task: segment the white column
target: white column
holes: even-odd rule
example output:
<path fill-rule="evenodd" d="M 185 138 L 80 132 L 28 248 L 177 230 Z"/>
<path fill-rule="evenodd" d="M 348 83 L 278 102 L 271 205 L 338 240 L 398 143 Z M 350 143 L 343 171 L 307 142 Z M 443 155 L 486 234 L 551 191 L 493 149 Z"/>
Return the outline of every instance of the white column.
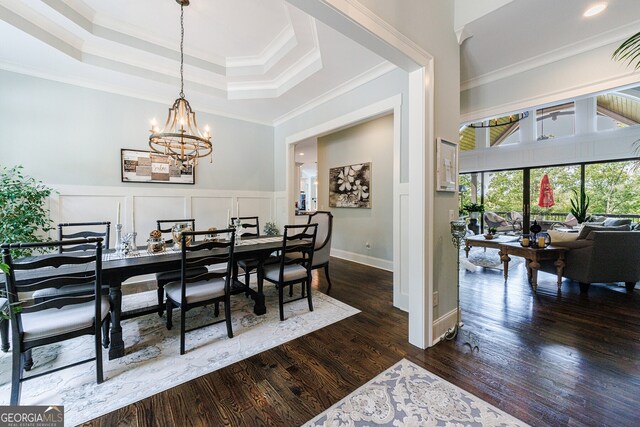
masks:
<path fill-rule="evenodd" d="M 490 147 L 490 135 L 489 128 L 476 128 L 475 130 L 475 134 L 476 148 L 486 148 Z"/>
<path fill-rule="evenodd" d="M 597 97 L 591 97 L 589 98 L 581 99 L 575 101 L 575 135 L 596 132 L 597 130 Z"/>
<path fill-rule="evenodd" d="M 528 110 L 528 117 L 524 118 L 519 121 L 519 139 L 521 143 L 526 143 L 533 142 L 537 140 L 537 129 L 536 114 L 536 110 Z"/>

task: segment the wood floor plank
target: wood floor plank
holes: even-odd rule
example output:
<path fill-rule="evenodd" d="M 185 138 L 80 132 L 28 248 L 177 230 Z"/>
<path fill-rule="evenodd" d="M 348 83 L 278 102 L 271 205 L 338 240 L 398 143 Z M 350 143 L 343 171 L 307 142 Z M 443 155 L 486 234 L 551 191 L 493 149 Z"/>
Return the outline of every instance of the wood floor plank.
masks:
<path fill-rule="evenodd" d="M 418 349 L 407 342 L 407 314 L 392 307 L 392 273 L 337 259 L 331 259 L 331 271 L 333 286 L 331 296 L 363 311 L 347 319 L 106 415 L 86 424 L 90 426 L 138 426 L 203 425 L 292 426 L 299 425 L 321 412 L 404 357 L 533 426 L 640 426 L 637 404 L 640 394 L 640 289 L 627 294 L 623 287 L 610 285 L 592 285 L 588 295 L 580 294 L 578 284 L 565 281 L 559 294 L 552 275 L 540 274 L 538 293 L 533 293 L 522 268 L 513 268 L 506 284 L 500 271 L 487 269 L 477 273 L 463 272 L 461 276 L 461 299 L 465 329 L 475 333 L 480 345 L 479 351 L 473 351 L 459 339 L 452 342 L 443 342 L 427 350 Z M 328 287 L 323 273 L 314 272 L 313 286 L 322 292 Z"/>

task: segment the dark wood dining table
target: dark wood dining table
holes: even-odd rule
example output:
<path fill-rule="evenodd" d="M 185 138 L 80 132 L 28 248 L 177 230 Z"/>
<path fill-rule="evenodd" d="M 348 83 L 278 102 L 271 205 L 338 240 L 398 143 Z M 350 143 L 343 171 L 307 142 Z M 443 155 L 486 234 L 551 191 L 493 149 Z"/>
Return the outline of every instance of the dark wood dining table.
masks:
<path fill-rule="evenodd" d="M 123 338 L 121 322 L 127 319 L 157 312 L 157 304 L 150 307 L 128 311 L 122 311 L 122 285 L 124 281 L 132 277 L 153 273 L 177 270 L 181 269 L 181 252 L 170 250 L 162 254 L 150 255 L 144 254 L 115 259 L 109 255 L 105 256 L 102 265 L 103 283 L 108 284 L 111 307 L 111 326 L 110 337 L 109 360 L 125 356 L 125 345 Z M 262 261 L 268 258 L 270 254 L 282 247 L 282 239 L 272 239 L 264 243 L 265 237 L 245 238 L 241 244 L 234 247 L 234 253 L 233 262 L 248 259 L 257 259 Z M 260 286 L 256 291 L 234 277 L 232 288 L 232 294 L 247 293 L 254 301 L 254 314 L 261 315 L 266 313 L 264 295 Z M 55 275 L 60 275 L 71 272 L 75 272 L 76 267 L 58 268 L 54 275 L 46 269 L 21 272 L 16 278 L 18 281 L 29 280 Z M 189 258 L 196 258 L 201 255 L 197 251 L 188 253 Z M 248 243 L 252 238 L 260 243 Z M 29 259 L 44 257 L 51 255 L 40 255 Z M 139 248 L 140 251 L 146 251 L 146 248 Z M 108 252 L 113 254 L 113 249 Z"/>

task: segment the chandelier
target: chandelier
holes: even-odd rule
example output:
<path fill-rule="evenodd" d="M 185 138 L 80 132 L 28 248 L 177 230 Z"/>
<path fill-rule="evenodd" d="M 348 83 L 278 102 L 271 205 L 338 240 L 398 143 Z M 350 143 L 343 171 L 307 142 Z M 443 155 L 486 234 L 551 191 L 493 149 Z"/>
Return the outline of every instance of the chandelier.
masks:
<path fill-rule="evenodd" d="M 170 108 L 166 123 L 162 129 L 158 128 L 154 119 L 151 124 L 151 134 L 149 138 L 149 145 L 153 152 L 170 156 L 176 163 L 181 164 L 184 169 L 197 165 L 199 158 L 210 156 L 212 152 L 211 135 L 207 125 L 204 132 L 200 131 L 197 125 L 195 114 L 185 96 L 184 91 L 184 78 L 183 74 L 184 62 L 183 46 L 184 42 L 184 6 L 189 6 L 189 0 L 175 0 L 181 7 L 180 21 L 181 29 L 180 56 L 180 71 L 181 89 L 178 97 Z"/>

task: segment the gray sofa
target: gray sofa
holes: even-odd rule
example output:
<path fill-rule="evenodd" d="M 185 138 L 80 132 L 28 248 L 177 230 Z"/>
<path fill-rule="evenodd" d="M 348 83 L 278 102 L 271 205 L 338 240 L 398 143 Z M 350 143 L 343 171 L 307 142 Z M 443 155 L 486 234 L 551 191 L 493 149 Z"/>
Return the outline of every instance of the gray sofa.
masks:
<path fill-rule="evenodd" d="M 563 276 L 580 283 L 581 291 L 587 293 L 590 283 L 605 283 L 624 282 L 628 291 L 632 291 L 640 278 L 640 231 L 609 231 L 611 227 L 600 229 L 594 229 L 584 233 L 584 238 L 568 242 L 558 242 L 555 246 L 563 246 L 570 249 L 566 254 L 566 265 L 564 269 Z M 556 275 L 556 269 L 552 262 L 542 262 L 540 270 Z"/>

